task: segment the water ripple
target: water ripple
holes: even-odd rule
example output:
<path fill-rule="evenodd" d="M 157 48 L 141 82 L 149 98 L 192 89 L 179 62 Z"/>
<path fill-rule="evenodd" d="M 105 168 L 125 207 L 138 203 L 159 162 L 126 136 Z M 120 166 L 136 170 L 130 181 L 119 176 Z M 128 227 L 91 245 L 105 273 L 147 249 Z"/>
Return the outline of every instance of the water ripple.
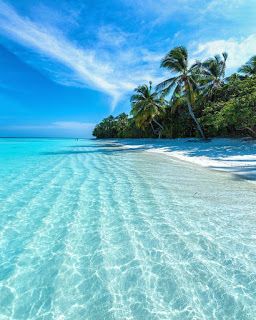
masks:
<path fill-rule="evenodd" d="M 32 146 L 26 143 L 22 152 L 8 162 L 0 160 L 0 319 L 53 320 L 99 319 L 110 320 L 162 320 L 166 319 L 187 320 L 217 319 L 254 320 L 256 312 L 256 248 L 255 188 L 245 181 L 231 180 L 228 176 L 171 159 L 167 157 L 134 149 L 130 153 L 118 144 L 85 141 L 78 144 L 70 140 L 38 141 Z"/>

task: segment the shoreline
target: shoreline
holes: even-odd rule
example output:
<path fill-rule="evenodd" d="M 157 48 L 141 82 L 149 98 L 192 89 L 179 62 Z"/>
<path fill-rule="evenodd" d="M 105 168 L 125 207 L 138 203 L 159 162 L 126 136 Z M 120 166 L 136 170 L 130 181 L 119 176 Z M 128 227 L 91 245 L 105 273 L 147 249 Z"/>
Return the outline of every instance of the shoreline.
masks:
<path fill-rule="evenodd" d="M 237 175 L 239 177 L 256 183 L 256 140 L 235 139 L 229 138 L 214 138 L 208 141 L 203 141 L 199 139 L 183 138 L 179 138 L 177 139 L 163 139 L 159 140 L 147 139 L 137 139 L 133 140 L 129 139 L 119 142 L 126 147 L 139 148 L 148 152 L 163 154 L 177 159 L 195 164 L 213 170 L 226 172 Z"/>

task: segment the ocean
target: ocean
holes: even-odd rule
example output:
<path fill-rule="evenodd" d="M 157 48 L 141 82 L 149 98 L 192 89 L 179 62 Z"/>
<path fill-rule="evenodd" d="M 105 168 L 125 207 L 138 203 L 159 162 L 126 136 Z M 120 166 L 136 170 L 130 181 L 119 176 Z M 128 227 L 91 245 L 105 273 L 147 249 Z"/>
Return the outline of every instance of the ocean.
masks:
<path fill-rule="evenodd" d="M 14 139 L 0 139 L 0 319 L 45 319 L 138 320 L 174 319 L 178 320 L 225 319 L 256 319 L 256 187 L 246 181 L 227 173 L 216 172 L 160 154 L 147 152 L 143 147 L 127 146 L 123 148 L 119 141 L 75 139 Z"/>

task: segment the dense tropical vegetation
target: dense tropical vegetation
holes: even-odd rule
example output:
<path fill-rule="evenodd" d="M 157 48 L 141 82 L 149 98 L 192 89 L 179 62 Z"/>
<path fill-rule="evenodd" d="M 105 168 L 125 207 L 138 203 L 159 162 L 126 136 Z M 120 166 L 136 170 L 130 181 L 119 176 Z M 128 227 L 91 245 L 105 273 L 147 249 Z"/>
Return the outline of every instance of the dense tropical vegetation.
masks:
<path fill-rule="evenodd" d="M 170 77 L 158 84 L 153 91 L 152 82 L 138 86 L 131 97 L 131 110 L 130 115 L 123 113 L 116 117 L 110 116 L 102 120 L 94 129 L 93 135 L 99 138 L 135 138 L 158 137 L 169 138 L 197 136 L 203 138 L 217 136 L 250 136 L 256 139 L 256 56 L 252 57 L 249 61 L 239 68 L 238 72 L 225 78 L 226 64 L 228 57 L 226 52 L 203 61 L 198 61 L 190 65 L 187 49 L 183 47 L 178 47 L 171 50 L 162 60 L 161 66 L 170 72 Z"/>

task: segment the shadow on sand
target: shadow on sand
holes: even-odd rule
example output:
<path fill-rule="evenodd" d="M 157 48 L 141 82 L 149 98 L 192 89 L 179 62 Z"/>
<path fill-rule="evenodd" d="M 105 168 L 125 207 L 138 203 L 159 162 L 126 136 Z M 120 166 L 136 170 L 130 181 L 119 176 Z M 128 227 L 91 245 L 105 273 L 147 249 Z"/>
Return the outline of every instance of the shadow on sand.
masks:
<path fill-rule="evenodd" d="M 235 164 L 229 167 L 223 166 L 210 167 L 211 169 L 229 172 L 235 174 L 239 174 L 239 178 L 244 179 L 256 180 L 256 159 L 252 158 L 252 156 L 256 156 L 256 144 L 254 140 L 249 141 L 238 139 L 224 139 L 214 139 L 204 141 L 200 139 L 175 139 L 169 140 L 161 139 L 157 140 L 153 139 L 124 139 L 107 141 L 99 140 L 92 144 L 84 145 L 80 144 L 71 146 L 68 146 L 69 150 L 62 150 L 42 153 L 42 155 L 63 155 L 92 154 L 115 155 L 136 152 L 141 152 L 152 149 L 157 149 L 165 151 L 180 152 L 185 152 L 186 157 L 207 157 L 212 160 L 217 160 L 221 163 L 223 161 Z M 226 159 L 233 156 L 237 157 L 234 159 Z"/>
<path fill-rule="evenodd" d="M 106 155 L 124 153 L 139 152 L 147 150 L 147 148 L 141 147 L 136 147 L 118 148 L 110 149 L 103 147 L 96 146 L 98 147 L 94 149 L 96 150 L 62 150 L 49 152 L 42 152 L 41 155 L 66 155 L 85 154 L 104 154 Z M 87 145 L 86 148 L 87 149 Z"/>

